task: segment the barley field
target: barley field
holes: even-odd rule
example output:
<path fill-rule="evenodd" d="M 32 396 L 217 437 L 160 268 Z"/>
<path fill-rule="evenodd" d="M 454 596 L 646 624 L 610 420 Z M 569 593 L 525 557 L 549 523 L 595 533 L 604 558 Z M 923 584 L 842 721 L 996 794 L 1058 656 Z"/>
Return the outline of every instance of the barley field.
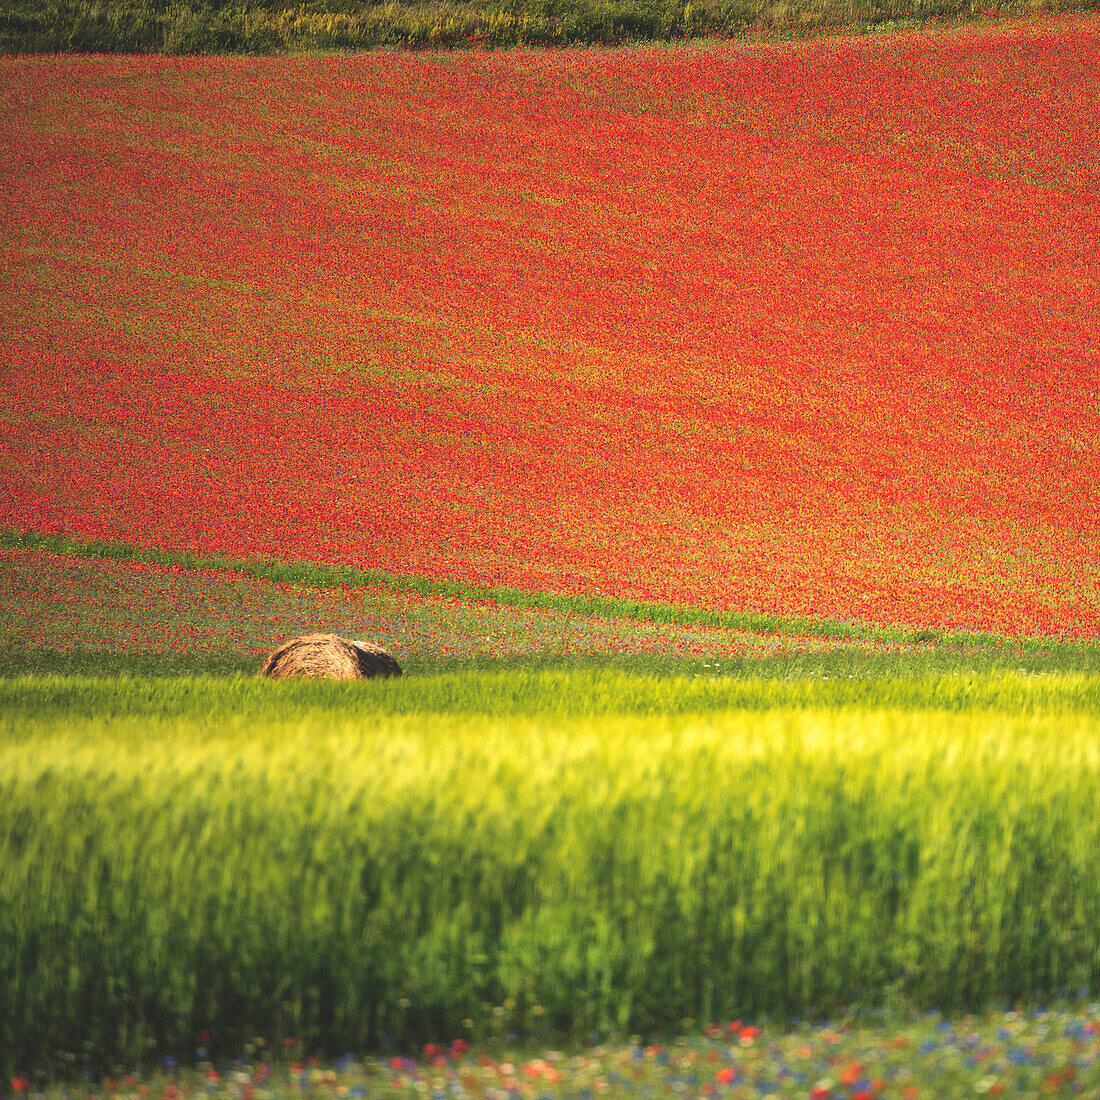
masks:
<path fill-rule="evenodd" d="M 0 1023 L 0 1049 L 17 1064 L 50 1065 L 60 1051 L 94 1050 L 103 1063 L 139 1063 L 149 1050 L 186 1057 L 199 1030 L 215 1036 L 220 1054 L 241 1050 L 253 1035 L 295 1038 L 316 1054 L 490 1034 L 504 1013 L 509 1031 L 656 1033 L 691 1019 L 823 1017 L 853 1004 L 971 1010 L 1017 1000 L 1033 1003 L 1093 990 L 1100 956 L 1100 825 L 1094 811 L 1100 770 L 1100 679 L 1080 675 L 958 674 L 896 682 L 661 679 L 609 669 L 460 674 L 360 685 L 270 684 L 250 679 L 14 679 L 0 682 L 0 843 L 0 967 L 12 1012 Z"/>

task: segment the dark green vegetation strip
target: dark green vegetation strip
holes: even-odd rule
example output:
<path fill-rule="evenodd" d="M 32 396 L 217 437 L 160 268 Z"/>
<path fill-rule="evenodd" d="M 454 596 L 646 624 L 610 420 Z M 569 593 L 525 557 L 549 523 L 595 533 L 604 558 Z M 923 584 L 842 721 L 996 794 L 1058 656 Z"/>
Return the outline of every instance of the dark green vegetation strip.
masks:
<path fill-rule="evenodd" d="M 236 0 L 227 4 L 200 0 L 107 0 L 1 0 L 0 5 L 0 53 L 76 52 L 201 54 L 315 50 L 359 50 L 377 47 L 436 48 L 471 46 L 602 44 L 751 34 L 779 38 L 842 30 L 861 30 L 981 17 L 988 14 L 1029 15 L 1036 11 L 1035 0 L 1000 0 L 992 5 L 971 0 L 775 0 L 471 0 L 383 3 L 360 0 L 315 0 L 292 6 L 284 0 Z M 1042 0 L 1040 11 L 1082 11 L 1095 6 L 1091 0 Z"/>
<path fill-rule="evenodd" d="M 610 1029 L 651 1034 L 696 1020 L 831 1015 L 850 1004 L 957 1010 L 1097 989 L 1100 960 L 1098 681 L 1081 677 L 950 679 L 914 686 L 658 681 L 594 671 L 572 674 L 451 676 L 358 684 L 274 684 L 248 680 L 6 681 L 0 692 L 0 1071 L 53 1066 L 64 1053 L 93 1052 L 101 1068 L 192 1052 L 196 1035 L 209 1030 L 217 1055 L 236 1054 L 256 1036 L 300 1039 L 306 1053 L 332 1054 L 465 1036 L 478 1041 L 498 1028 L 530 1036 L 547 1024 L 573 1037 Z"/>
<path fill-rule="evenodd" d="M 1043 638 L 1010 638 L 990 633 L 964 632 L 953 633 L 856 624 L 820 618 L 775 616 L 598 597 L 523 591 L 509 588 L 473 586 L 456 581 L 440 581 L 344 566 L 205 555 L 120 543 L 91 542 L 30 532 L 0 530 L 0 546 L 68 555 L 81 558 L 104 558 L 230 572 L 286 584 L 327 588 L 352 588 L 378 584 L 392 590 L 469 600 L 487 600 L 506 606 L 560 610 L 578 614 L 789 635 L 810 635 L 845 640 L 935 644 L 950 647 L 1008 647 L 1021 652 L 1072 655 L 1098 652 L 1100 645 Z"/>

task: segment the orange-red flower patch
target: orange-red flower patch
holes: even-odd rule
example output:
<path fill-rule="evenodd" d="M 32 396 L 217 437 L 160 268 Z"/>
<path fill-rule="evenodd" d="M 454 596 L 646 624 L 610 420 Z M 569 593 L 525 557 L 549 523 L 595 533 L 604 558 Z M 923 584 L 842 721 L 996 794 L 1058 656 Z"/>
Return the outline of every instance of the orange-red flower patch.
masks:
<path fill-rule="evenodd" d="M 359 565 L 460 580 L 902 624 L 1086 636 L 1100 635 L 1100 280 L 1100 18 L 1090 15 L 968 30 L 796 44 L 269 59 L 0 58 L 2 338 L 0 342 L 0 525 L 95 539 Z"/>

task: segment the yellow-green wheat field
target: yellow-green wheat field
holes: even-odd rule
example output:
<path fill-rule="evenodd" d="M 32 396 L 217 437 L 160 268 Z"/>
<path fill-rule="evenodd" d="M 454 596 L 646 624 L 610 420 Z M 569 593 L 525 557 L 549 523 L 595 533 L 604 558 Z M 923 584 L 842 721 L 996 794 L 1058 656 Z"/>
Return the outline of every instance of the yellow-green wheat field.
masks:
<path fill-rule="evenodd" d="M 891 681 L 665 678 L 594 669 L 429 676 L 360 684 L 270 684 L 248 679 L 14 679 L 0 683 L 0 974 L 19 1012 L 0 1021 L 0 1049 L 10 1061 L 43 1065 L 63 1052 L 87 1048 L 121 1061 L 188 1047 L 200 1030 L 230 1050 L 254 1036 L 289 1036 L 334 1051 L 396 1041 L 551 1026 L 581 1036 L 591 1030 L 656 1031 L 692 1018 L 831 1013 L 854 1003 L 962 1007 L 1050 998 L 1096 988 L 1100 951 L 1100 678 L 1081 675 L 947 674 Z"/>

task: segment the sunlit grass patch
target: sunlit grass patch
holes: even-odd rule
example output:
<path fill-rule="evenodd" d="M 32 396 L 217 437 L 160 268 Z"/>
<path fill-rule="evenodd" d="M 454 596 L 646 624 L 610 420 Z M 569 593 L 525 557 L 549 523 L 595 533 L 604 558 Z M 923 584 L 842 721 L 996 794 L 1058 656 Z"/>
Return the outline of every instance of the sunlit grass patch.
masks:
<path fill-rule="evenodd" d="M 19 1011 L 0 1020 L 0 1050 L 21 1064 L 46 1064 L 60 1050 L 91 1050 L 106 1064 L 139 1061 L 148 1049 L 186 1056 L 199 1025 L 217 1036 L 219 1056 L 238 1052 L 254 1035 L 293 1035 L 316 1054 L 491 1035 L 498 1023 L 529 1036 L 545 1025 L 576 1038 L 607 1030 L 661 1032 L 683 1019 L 830 1017 L 848 1005 L 975 1010 L 997 1001 L 1038 1001 L 1093 988 L 1100 956 L 1095 793 L 1100 777 L 1100 680 L 1086 676 L 956 675 L 857 681 L 658 677 L 595 669 L 458 673 L 347 685 L 228 679 L 13 679 L 0 682 L 0 963 Z"/>

